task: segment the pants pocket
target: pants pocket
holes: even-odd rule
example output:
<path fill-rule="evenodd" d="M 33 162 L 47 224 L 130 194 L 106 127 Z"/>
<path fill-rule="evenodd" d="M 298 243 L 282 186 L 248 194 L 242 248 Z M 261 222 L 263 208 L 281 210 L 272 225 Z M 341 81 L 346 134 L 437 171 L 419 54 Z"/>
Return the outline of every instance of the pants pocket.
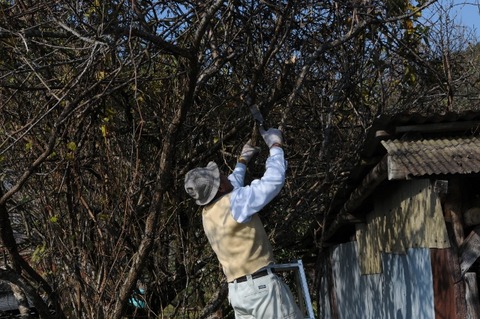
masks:
<path fill-rule="evenodd" d="M 278 288 L 278 296 L 281 301 L 281 306 L 282 318 L 286 319 L 303 318 L 300 310 L 290 289 L 286 283 L 282 279 L 278 278 L 277 286 Z"/>

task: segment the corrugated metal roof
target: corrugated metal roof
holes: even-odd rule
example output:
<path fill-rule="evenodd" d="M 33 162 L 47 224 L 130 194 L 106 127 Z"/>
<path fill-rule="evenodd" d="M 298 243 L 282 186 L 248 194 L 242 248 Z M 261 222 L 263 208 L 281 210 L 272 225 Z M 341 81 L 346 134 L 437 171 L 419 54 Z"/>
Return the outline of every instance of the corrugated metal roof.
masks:
<path fill-rule="evenodd" d="M 428 139 L 412 141 L 394 140 L 386 140 L 381 142 L 386 149 L 388 154 L 388 177 L 390 180 L 395 179 L 407 179 L 413 176 L 419 176 L 439 174 L 463 174 L 476 173 L 480 172 L 480 139 L 476 138 L 457 138 L 453 139 Z"/>
<path fill-rule="evenodd" d="M 404 134 L 403 132 L 399 132 L 398 129 L 404 126 L 416 126 L 418 127 L 423 124 L 431 125 L 432 124 L 449 124 L 447 123 L 458 125 L 458 132 L 470 132 L 474 131 L 478 133 L 480 120 L 480 105 L 478 110 L 472 110 L 461 112 L 448 112 L 441 114 L 434 113 L 432 114 L 408 113 L 383 114 L 376 118 L 367 132 L 366 141 L 361 151 L 363 157 L 368 158 L 374 155 L 375 151 L 379 150 L 378 145 L 375 141 L 378 139 L 377 132 L 380 131 L 385 131 L 389 133 L 391 139 L 400 137 L 396 133 Z M 444 137 L 447 133 L 451 135 L 452 130 L 443 128 L 441 133 Z M 466 129 L 469 124 L 470 128 Z"/>

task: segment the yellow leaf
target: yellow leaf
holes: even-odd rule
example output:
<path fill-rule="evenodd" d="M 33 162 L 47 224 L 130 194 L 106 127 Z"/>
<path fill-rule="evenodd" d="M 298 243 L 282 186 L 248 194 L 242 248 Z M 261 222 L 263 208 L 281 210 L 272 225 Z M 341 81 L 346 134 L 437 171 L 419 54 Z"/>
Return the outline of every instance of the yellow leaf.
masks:
<path fill-rule="evenodd" d="M 106 125 L 101 125 L 101 128 L 102 136 L 105 138 L 107 134 L 107 130 Z"/>
<path fill-rule="evenodd" d="M 101 220 L 105 221 L 108 220 L 110 217 L 110 215 L 106 214 L 101 213 L 103 214 L 98 214 L 97 217 L 100 221 Z"/>
<path fill-rule="evenodd" d="M 106 76 L 106 72 L 104 71 L 97 71 L 96 76 L 97 80 L 103 80 Z"/>
<path fill-rule="evenodd" d="M 78 148 L 77 147 L 75 142 L 70 142 L 67 144 L 67 148 L 72 151 L 74 151 Z"/>
<path fill-rule="evenodd" d="M 414 28 L 413 21 L 409 19 L 405 21 L 405 26 L 407 30 L 408 35 L 409 34 L 413 34 L 414 32 Z"/>
<path fill-rule="evenodd" d="M 42 257 L 45 255 L 46 251 L 46 245 L 44 242 L 41 246 L 37 246 L 33 253 L 31 258 L 34 263 L 41 261 Z"/>

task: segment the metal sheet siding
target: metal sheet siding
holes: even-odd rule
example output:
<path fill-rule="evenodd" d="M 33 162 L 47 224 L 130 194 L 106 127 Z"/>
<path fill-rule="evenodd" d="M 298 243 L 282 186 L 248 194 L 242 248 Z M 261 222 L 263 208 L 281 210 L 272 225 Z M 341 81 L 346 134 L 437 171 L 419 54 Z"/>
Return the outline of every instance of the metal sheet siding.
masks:
<path fill-rule="evenodd" d="M 367 275 L 361 275 L 357 257 L 358 251 L 356 241 L 334 247 L 332 254 L 332 263 L 334 287 L 339 315 L 339 319 L 378 318 L 390 319 L 397 318 L 414 318 L 435 319 L 432 276 L 431 270 L 429 249 L 418 248 L 408 250 L 406 254 L 382 254 L 381 258 L 384 270 L 383 274 Z M 331 318 L 327 316 L 323 318 Z"/>
<path fill-rule="evenodd" d="M 389 180 L 398 179 L 407 179 L 413 176 L 419 176 L 441 174 L 463 174 L 476 173 L 480 172 L 480 139 L 476 138 L 459 138 L 457 139 L 430 139 L 410 141 L 394 140 L 386 140 L 381 142 L 388 154 L 388 168 L 389 172 L 388 176 Z"/>
<path fill-rule="evenodd" d="M 340 319 L 377 318 L 385 318 L 384 292 L 383 290 L 385 285 L 383 275 L 376 275 L 362 276 L 358 264 L 358 252 L 356 242 L 338 245 L 332 252 L 332 269 L 334 285 L 333 286 L 335 291 L 337 303 L 337 311 Z"/>

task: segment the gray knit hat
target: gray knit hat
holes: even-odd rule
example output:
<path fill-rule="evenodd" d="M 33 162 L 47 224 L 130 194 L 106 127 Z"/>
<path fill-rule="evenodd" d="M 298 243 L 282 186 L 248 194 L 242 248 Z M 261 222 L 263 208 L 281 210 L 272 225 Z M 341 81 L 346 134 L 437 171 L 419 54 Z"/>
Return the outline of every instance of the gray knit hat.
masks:
<path fill-rule="evenodd" d="M 217 164 L 211 160 L 206 167 L 201 167 L 190 170 L 185 176 L 185 182 L 184 186 L 186 191 L 195 201 L 197 205 L 205 205 L 209 203 L 215 196 L 218 190 L 220 183 L 220 173 Z"/>

